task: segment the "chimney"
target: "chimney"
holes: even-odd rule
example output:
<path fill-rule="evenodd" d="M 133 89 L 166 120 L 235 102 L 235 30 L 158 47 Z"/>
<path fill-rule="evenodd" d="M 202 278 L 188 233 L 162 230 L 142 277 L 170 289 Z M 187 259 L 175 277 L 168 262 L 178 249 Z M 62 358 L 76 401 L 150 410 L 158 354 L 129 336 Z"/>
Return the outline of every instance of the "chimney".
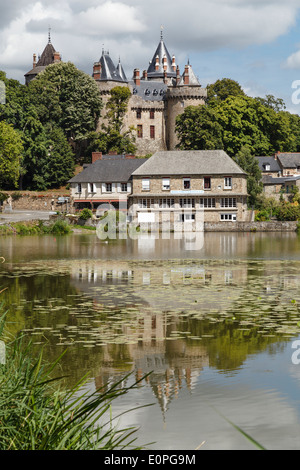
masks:
<path fill-rule="evenodd" d="M 281 152 L 279 150 L 278 152 L 274 154 L 274 157 L 276 161 L 278 157 Z"/>
<path fill-rule="evenodd" d="M 175 57 L 173 54 L 172 59 L 172 68 L 175 73 L 176 70 L 176 66 Z"/>
<path fill-rule="evenodd" d="M 100 80 L 101 76 L 101 66 L 100 62 L 96 62 L 95 64 L 94 62 L 93 69 L 93 78 L 96 80 Z"/>
<path fill-rule="evenodd" d="M 167 72 L 165 69 L 164 71 L 163 81 L 166 85 L 168 80 L 167 77 Z"/>
<path fill-rule="evenodd" d="M 163 70 L 166 71 L 167 69 L 167 60 L 166 55 L 164 55 L 163 60 Z"/>
<path fill-rule="evenodd" d="M 180 81 L 180 70 L 178 65 L 177 64 L 176 73 L 176 85 L 178 85 Z"/>
<path fill-rule="evenodd" d="M 155 70 L 156 71 L 160 70 L 159 69 L 159 56 L 157 55 L 156 57 Z"/>
<path fill-rule="evenodd" d="M 135 159 L 135 155 L 131 155 L 127 154 L 125 156 L 126 159 Z"/>
<path fill-rule="evenodd" d="M 139 69 L 134 69 L 134 81 L 135 85 L 140 86 L 140 73 Z"/>
<path fill-rule="evenodd" d="M 145 80 L 147 80 L 147 71 L 145 70 L 144 69 L 142 79 Z"/>
<path fill-rule="evenodd" d="M 112 150 L 108 152 L 108 155 L 117 155 L 118 154 L 117 151 L 114 151 Z"/>
<path fill-rule="evenodd" d="M 188 65 L 185 66 L 184 77 L 184 84 L 187 85 L 189 84 L 189 69 Z"/>
<path fill-rule="evenodd" d="M 92 163 L 93 163 L 98 160 L 101 160 L 102 158 L 102 152 L 92 152 Z"/>
<path fill-rule="evenodd" d="M 58 52 L 54 52 L 54 63 L 56 63 L 60 61 L 61 60 L 60 53 Z"/>
<path fill-rule="evenodd" d="M 33 68 L 35 68 L 36 64 L 36 54 L 33 54 Z"/>

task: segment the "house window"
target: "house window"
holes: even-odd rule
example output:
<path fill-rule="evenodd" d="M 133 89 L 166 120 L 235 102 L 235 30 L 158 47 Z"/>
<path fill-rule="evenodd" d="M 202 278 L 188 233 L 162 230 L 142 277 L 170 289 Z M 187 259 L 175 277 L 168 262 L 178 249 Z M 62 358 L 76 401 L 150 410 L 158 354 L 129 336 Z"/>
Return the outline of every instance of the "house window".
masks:
<path fill-rule="evenodd" d="M 140 209 L 144 209 L 149 208 L 154 206 L 154 199 L 150 198 L 142 198 L 144 199 L 139 199 L 139 200 L 138 204 Z"/>
<path fill-rule="evenodd" d="M 137 125 L 137 136 L 138 138 L 142 138 L 143 136 L 143 126 L 141 125 Z"/>
<path fill-rule="evenodd" d="M 263 167 L 264 170 L 266 171 L 270 171 L 270 164 L 264 164 Z"/>
<path fill-rule="evenodd" d="M 204 189 L 211 189 L 211 178 L 209 177 L 204 177 Z"/>
<path fill-rule="evenodd" d="M 228 213 L 230 214 L 220 214 L 220 220 L 223 221 L 236 221 L 237 219 L 237 218 L 236 214 L 232 214 Z"/>
<path fill-rule="evenodd" d="M 82 185 L 83 184 L 79 183 L 77 185 L 77 191 L 75 192 L 80 193 L 82 192 Z"/>
<path fill-rule="evenodd" d="M 143 179 L 142 182 L 142 191 L 149 191 L 150 189 L 150 180 L 148 179 Z"/>
<path fill-rule="evenodd" d="M 216 207 L 216 203 L 215 198 L 200 198 L 200 207 L 203 208 L 214 208 Z"/>
<path fill-rule="evenodd" d="M 93 183 L 88 183 L 88 192 L 91 193 L 95 193 L 96 191 L 96 185 Z"/>
<path fill-rule="evenodd" d="M 170 178 L 163 178 L 162 181 L 162 189 L 165 190 L 170 190 Z"/>
<path fill-rule="evenodd" d="M 150 137 L 151 139 L 155 139 L 155 127 L 156 126 L 152 125 L 150 127 Z"/>
<path fill-rule="evenodd" d="M 112 192 L 112 183 L 106 183 L 106 192 Z"/>
<path fill-rule="evenodd" d="M 183 178 L 183 188 L 187 190 L 189 190 L 191 187 L 191 182 L 190 178 Z"/>
<path fill-rule="evenodd" d="M 136 111 L 136 117 L 137 119 L 141 119 L 141 108 L 138 108 Z"/>
<path fill-rule="evenodd" d="M 174 199 L 164 198 L 165 199 L 160 199 L 159 202 L 159 207 L 162 208 L 169 208 L 174 207 Z"/>
<path fill-rule="evenodd" d="M 154 119 L 155 117 L 155 111 L 156 110 L 152 109 L 150 111 L 150 119 Z"/>
<path fill-rule="evenodd" d="M 225 177 L 224 180 L 224 189 L 232 189 L 232 177 Z"/>
<path fill-rule="evenodd" d="M 195 202 L 194 198 L 180 198 L 179 203 L 180 207 L 183 208 L 194 208 L 195 206 Z"/>
<path fill-rule="evenodd" d="M 127 183 L 121 183 L 121 192 L 127 192 L 128 188 Z"/>
<path fill-rule="evenodd" d="M 237 205 L 236 198 L 234 198 L 228 197 L 230 198 L 221 198 L 221 204 L 220 204 L 222 208 L 229 208 L 227 207 L 233 208 L 237 207 Z"/>

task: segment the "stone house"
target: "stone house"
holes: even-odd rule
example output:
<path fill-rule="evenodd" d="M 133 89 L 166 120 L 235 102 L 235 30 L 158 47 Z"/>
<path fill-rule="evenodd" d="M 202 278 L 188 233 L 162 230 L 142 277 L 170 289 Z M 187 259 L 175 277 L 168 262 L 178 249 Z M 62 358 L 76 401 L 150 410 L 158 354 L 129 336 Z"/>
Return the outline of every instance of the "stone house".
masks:
<path fill-rule="evenodd" d="M 137 154 L 142 155 L 152 154 L 157 151 L 175 149 L 177 142 L 175 131 L 175 121 L 177 116 L 183 112 L 186 106 L 193 105 L 204 105 L 207 97 L 207 90 L 201 86 L 189 62 L 181 73 L 174 56 L 170 57 L 162 35 L 156 50 L 146 69 L 141 74 L 138 68 L 134 69 L 132 79 L 128 79 L 120 62 L 115 66 L 108 52 L 103 51 L 99 61 L 93 64 L 93 76 L 97 83 L 104 105 L 98 127 L 100 131 L 101 124 L 105 122 L 105 106 L 110 96 L 110 90 L 116 86 L 128 86 L 131 92 L 128 109 L 124 119 L 124 132 L 133 127 L 136 138 Z"/>
<path fill-rule="evenodd" d="M 99 215 L 103 213 L 105 209 L 113 208 L 119 210 L 127 210 L 127 200 L 128 196 L 132 191 L 132 185 L 131 176 L 134 171 L 145 162 L 145 159 L 138 159 L 131 155 L 104 155 L 100 152 L 94 152 L 92 155 L 92 163 L 84 166 L 83 171 L 76 175 L 69 181 L 70 187 L 70 193 L 73 209 L 89 208 L 94 211 Z"/>
<path fill-rule="evenodd" d="M 201 151 L 163 151 L 157 152 L 132 173 L 132 193 L 129 197 L 130 217 L 139 223 L 150 223 L 161 224 L 170 222 L 173 226 L 189 221 L 201 224 L 205 222 L 248 221 L 250 216 L 247 210 L 247 174 L 222 150 L 205 150 Z"/>
<path fill-rule="evenodd" d="M 293 187 L 298 187 L 300 191 L 300 153 L 284 153 L 278 152 L 271 156 L 261 156 L 257 157 L 262 174 L 263 189 L 264 193 L 267 197 L 274 197 L 278 200 L 282 194 L 286 199 L 291 193 Z"/>

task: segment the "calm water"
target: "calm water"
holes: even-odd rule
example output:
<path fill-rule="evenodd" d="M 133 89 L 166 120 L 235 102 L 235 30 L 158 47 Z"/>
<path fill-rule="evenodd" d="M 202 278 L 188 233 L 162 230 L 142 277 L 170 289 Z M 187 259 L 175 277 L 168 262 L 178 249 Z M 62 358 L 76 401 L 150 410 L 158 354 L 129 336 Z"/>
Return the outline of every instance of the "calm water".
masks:
<path fill-rule="evenodd" d="M 153 404 L 125 414 L 119 424 L 139 426 L 138 443 L 147 444 L 153 449 L 181 449 L 192 450 L 204 442 L 201 449 L 256 449 L 227 420 L 239 426 L 268 449 L 300 449 L 300 364 L 293 363 L 293 354 L 299 359 L 292 343 L 300 338 L 300 238 L 293 234 L 244 234 L 216 233 L 201 235 L 196 239 L 156 239 L 145 235 L 136 240 L 124 240 L 106 243 L 93 233 L 86 235 L 75 234 L 63 237 L 4 237 L 0 239 L 0 255 L 6 259 L 0 266 L 0 287 L 9 287 L 2 295 L 9 312 L 7 325 L 11 333 L 26 332 L 38 348 L 45 343 L 47 357 L 52 360 L 67 348 L 62 364 L 63 372 L 68 375 L 67 385 L 71 385 L 89 371 L 91 379 L 87 385 L 91 390 L 107 385 L 130 374 L 123 383 L 129 384 L 151 372 L 139 386 L 114 404 L 114 414 L 139 406 Z"/>

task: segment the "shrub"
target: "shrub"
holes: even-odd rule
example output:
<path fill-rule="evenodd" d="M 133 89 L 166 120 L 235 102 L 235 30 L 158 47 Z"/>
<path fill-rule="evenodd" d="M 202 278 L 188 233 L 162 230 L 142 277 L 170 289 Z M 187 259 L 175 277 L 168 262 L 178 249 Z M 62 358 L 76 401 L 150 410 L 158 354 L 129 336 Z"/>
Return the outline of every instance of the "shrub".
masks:
<path fill-rule="evenodd" d="M 81 212 L 79 218 L 82 220 L 89 220 L 87 219 L 92 218 L 92 211 L 90 209 L 86 208 L 84 208 Z"/>
<path fill-rule="evenodd" d="M 258 211 L 256 215 L 255 216 L 255 221 L 268 221 L 270 220 L 270 216 L 269 212 L 265 209 Z"/>

